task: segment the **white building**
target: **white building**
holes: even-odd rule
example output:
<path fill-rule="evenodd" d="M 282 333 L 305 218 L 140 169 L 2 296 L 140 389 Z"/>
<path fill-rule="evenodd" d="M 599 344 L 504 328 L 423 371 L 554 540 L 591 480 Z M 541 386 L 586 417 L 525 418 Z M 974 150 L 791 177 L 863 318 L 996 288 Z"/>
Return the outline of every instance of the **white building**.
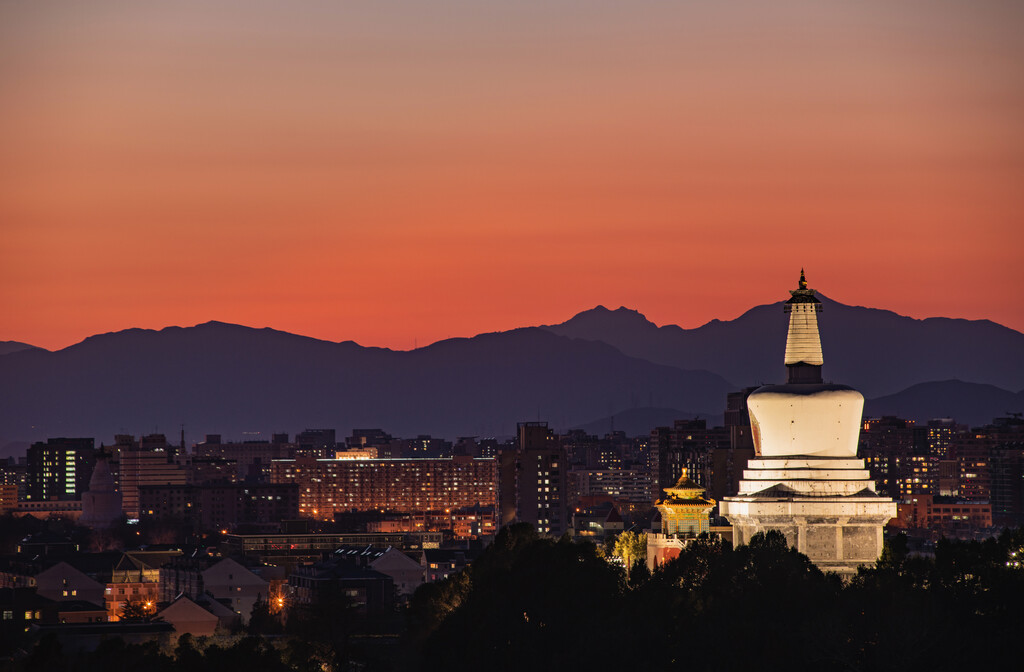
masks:
<path fill-rule="evenodd" d="M 102 453 L 97 455 L 96 463 L 90 481 L 88 491 L 82 495 L 82 514 L 78 522 L 82 525 L 100 529 L 109 528 L 119 521 L 122 515 L 122 496 L 115 488 L 115 482 L 109 466 L 107 455 Z"/>
<path fill-rule="evenodd" d="M 802 270 L 799 287 L 785 306 L 790 318 L 785 360 L 789 378 L 785 384 L 763 386 L 750 395 L 748 403 L 756 456 L 748 462 L 737 496 L 722 499 L 720 510 L 733 526 L 735 544 L 747 543 L 754 534 L 774 528 L 784 533 L 792 546 L 809 557 L 819 568 L 846 576 L 855 575 L 857 566 L 875 563 L 882 550 L 884 525 L 896 515 L 896 503 L 875 493 L 875 485 L 857 451 L 864 397 L 851 387 L 823 382 L 820 371 L 824 362 L 817 322 L 821 304 L 807 284 Z"/>

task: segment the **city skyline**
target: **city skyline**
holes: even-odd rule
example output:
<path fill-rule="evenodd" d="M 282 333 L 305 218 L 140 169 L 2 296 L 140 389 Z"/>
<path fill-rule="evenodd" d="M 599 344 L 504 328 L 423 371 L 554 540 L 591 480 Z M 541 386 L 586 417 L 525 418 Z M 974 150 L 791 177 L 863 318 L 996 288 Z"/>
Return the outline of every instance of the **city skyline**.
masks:
<path fill-rule="evenodd" d="M 1024 86 L 1023 8 L 1013 3 L 896 2 L 871 7 L 790 0 L 767 7 L 747 1 L 725 8 L 645 2 L 622 7 L 563 2 L 509 7 L 455 0 L 352 8 L 324 2 L 305 3 L 302 12 L 269 4 L 186 2 L 158 9 L 111 1 L 74 6 L 0 3 L 0 145 L 0 315 L 0 337 L 58 350 L 95 333 L 219 321 L 405 350 L 447 338 L 559 322 L 594 305 L 635 308 L 654 322 L 692 328 L 776 300 L 774 288 L 790 286 L 800 266 L 830 299 L 914 316 L 988 319 L 1024 332 L 1021 267 Z"/>

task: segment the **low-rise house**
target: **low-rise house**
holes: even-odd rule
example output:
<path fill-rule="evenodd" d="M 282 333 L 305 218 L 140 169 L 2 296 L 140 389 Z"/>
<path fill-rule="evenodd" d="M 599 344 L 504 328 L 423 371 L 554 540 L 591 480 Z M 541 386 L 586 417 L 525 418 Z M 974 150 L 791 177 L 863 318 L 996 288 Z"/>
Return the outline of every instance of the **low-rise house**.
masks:
<path fill-rule="evenodd" d="M 436 582 L 458 573 L 467 567 L 475 556 L 472 552 L 464 550 L 434 549 L 424 549 L 420 555 L 420 565 L 425 569 L 425 582 Z"/>
<path fill-rule="evenodd" d="M 624 529 L 624 522 L 618 511 L 612 504 L 607 504 L 593 507 L 579 508 L 572 515 L 573 536 L 586 538 L 599 543 L 609 536 L 614 536 L 621 533 Z"/>
<path fill-rule="evenodd" d="M 331 558 L 319 562 L 296 567 L 288 579 L 292 595 L 293 605 L 299 608 L 334 603 L 362 616 L 386 614 L 393 610 L 395 589 L 392 577 L 339 558 Z"/>
<path fill-rule="evenodd" d="M 418 587 L 424 583 L 425 572 L 420 563 L 398 549 L 393 547 L 386 548 L 342 546 L 333 553 L 332 557 L 350 562 L 358 566 L 369 568 L 391 577 L 398 597 L 405 598 L 412 595 Z"/>
<path fill-rule="evenodd" d="M 174 602 L 181 594 L 197 601 L 209 596 L 225 603 L 239 616 L 243 624 L 247 622 L 257 601 L 270 599 L 269 582 L 231 558 L 215 558 L 205 555 L 193 555 L 176 559 L 160 569 L 162 602 Z"/>
<path fill-rule="evenodd" d="M 80 600 L 69 600 L 55 602 L 57 613 L 57 622 L 70 624 L 85 623 L 103 623 L 108 621 L 106 608 L 101 604 Z"/>
<path fill-rule="evenodd" d="M 218 617 L 185 595 L 181 595 L 170 604 L 156 614 L 156 618 L 171 624 L 178 635 L 187 633 L 196 636 L 212 636 L 220 622 Z"/>
<path fill-rule="evenodd" d="M 57 622 L 57 605 L 51 600 L 39 596 L 34 587 L 19 587 L 17 588 L 0 588 L 0 655 L 9 653 L 20 642 L 24 640 L 26 632 L 34 625 Z"/>
<path fill-rule="evenodd" d="M 62 561 L 36 574 L 35 578 L 38 594 L 42 597 L 56 601 L 84 601 L 97 605 L 104 605 L 104 598 L 105 586 L 74 567 L 67 562 Z"/>
<path fill-rule="evenodd" d="M 420 564 L 396 548 L 390 547 L 368 565 L 371 569 L 391 577 L 396 591 L 399 596 L 407 598 L 413 594 L 417 588 L 425 582 L 425 571 Z"/>

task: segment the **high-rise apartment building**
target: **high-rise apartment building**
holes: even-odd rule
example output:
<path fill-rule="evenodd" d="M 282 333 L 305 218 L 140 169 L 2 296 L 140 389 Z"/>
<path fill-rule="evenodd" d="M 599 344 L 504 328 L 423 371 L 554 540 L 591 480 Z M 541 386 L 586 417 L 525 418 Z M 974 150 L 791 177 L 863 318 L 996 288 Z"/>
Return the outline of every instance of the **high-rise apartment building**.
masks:
<path fill-rule="evenodd" d="M 369 511 L 408 513 L 439 511 L 449 513 L 459 509 L 474 507 L 488 508 L 493 512 L 497 512 L 497 462 L 493 459 L 461 457 L 449 458 L 372 459 L 360 460 L 318 459 L 302 457 L 289 460 L 274 460 L 271 469 L 271 482 L 279 484 L 296 484 L 299 489 L 299 516 L 332 521 L 336 512 Z"/>
<path fill-rule="evenodd" d="M 741 478 L 749 460 L 755 458 L 755 452 L 752 431 L 747 403 L 749 395 L 758 388 L 750 387 L 727 395 L 727 403 L 724 415 L 725 430 L 720 440 L 715 433 L 715 444 L 712 454 L 711 481 L 707 491 L 711 498 L 717 500 L 737 494 Z"/>
<path fill-rule="evenodd" d="M 293 520 L 298 517 L 298 487 L 294 485 L 221 483 L 201 485 L 144 485 L 139 487 L 140 517 L 177 520 L 201 530 L 231 529 L 244 524 L 274 525 L 286 520 Z"/>
<path fill-rule="evenodd" d="M 880 418 L 864 419 L 859 442 L 859 451 L 876 484 L 877 492 L 900 500 L 919 495 L 939 495 L 939 457 L 930 451 L 925 432 L 912 421 L 890 416 Z"/>
<path fill-rule="evenodd" d="M 193 447 L 190 467 L 193 483 L 200 483 L 216 481 L 236 482 L 249 481 L 269 481 L 270 465 L 272 460 L 294 458 L 298 449 L 297 443 L 288 443 L 286 434 L 276 434 L 272 442 L 262 441 L 223 442 L 220 435 L 206 435 L 205 440 Z M 306 438 L 307 449 L 312 450 L 313 438 Z M 324 439 L 324 445 L 333 444 L 333 440 Z M 332 453 L 323 457 L 334 457 Z"/>
<path fill-rule="evenodd" d="M 516 519 L 533 524 L 539 532 L 559 536 L 570 528 L 567 477 L 568 467 L 565 449 L 560 447 L 557 438 L 544 422 L 523 422 L 518 424 L 518 444 L 515 463 L 516 497 Z"/>
<path fill-rule="evenodd" d="M 27 452 L 27 468 L 26 499 L 33 502 L 55 500 L 80 500 L 82 495 L 87 489 L 95 462 L 94 438 L 51 438 L 44 443 L 40 442 L 31 445 Z"/>
<path fill-rule="evenodd" d="M 119 457 L 119 479 L 124 511 L 129 518 L 138 518 L 140 514 L 139 497 L 139 487 L 145 485 L 186 485 L 187 475 L 183 467 L 172 460 L 175 453 L 162 434 L 154 434 L 141 437 L 137 443 L 131 435 L 116 435 L 114 447 Z"/>
<path fill-rule="evenodd" d="M 675 483 L 684 469 L 693 481 L 706 488 L 711 487 L 713 456 L 716 449 L 729 447 L 729 434 L 724 428 L 708 429 L 705 419 L 692 420 L 676 420 L 672 427 L 658 427 L 651 431 L 649 446 L 651 465 L 655 475 L 654 493 L 656 498 L 660 497 L 661 491 Z"/>
<path fill-rule="evenodd" d="M 298 446 L 297 451 L 298 455 L 320 459 L 332 459 L 337 451 L 336 431 L 332 429 L 307 429 L 295 435 L 295 442 Z"/>
<path fill-rule="evenodd" d="M 952 418 L 940 418 L 927 421 L 927 435 L 926 439 L 930 453 L 942 459 L 947 458 L 949 448 L 954 442 L 959 434 L 967 429 L 965 426 L 957 424 Z"/>
<path fill-rule="evenodd" d="M 651 486 L 651 473 L 645 469 L 608 469 L 602 470 L 576 469 L 569 472 L 569 506 L 575 508 L 582 498 L 601 497 L 610 497 L 619 504 L 650 505 L 655 498 Z"/>
<path fill-rule="evenodd" d="M 978 501 L 990 501 L 992 496 L 992 471 L 991 454 L 997 445 L 996 439 L 984 431 L 960 433 L 949 447 L 947 455 L 957 463 L 957 495 L 961 500 Z"/>

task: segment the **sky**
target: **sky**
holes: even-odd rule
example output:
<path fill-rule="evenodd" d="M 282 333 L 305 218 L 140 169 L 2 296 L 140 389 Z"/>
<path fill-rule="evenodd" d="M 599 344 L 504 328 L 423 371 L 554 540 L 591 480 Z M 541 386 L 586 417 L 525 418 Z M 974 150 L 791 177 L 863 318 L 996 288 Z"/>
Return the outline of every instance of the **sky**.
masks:
<path fill-rule="evenodd" d="M 1008 0 L 669 2 L 402 0 L 372 2 L 31 2 L 0 0 L 0 337 L 58 350 L 95 333 L 222 321 L 403 350 L 452 337 L 562 321 L 594 305 L 633 307 L 655 322 L 691 328 L 785 298 L 804 266 L 811 286 L 843 303 L 889 309 L 913 317 L 987 318 L 1024 332 L 1024 3 Z"/>

